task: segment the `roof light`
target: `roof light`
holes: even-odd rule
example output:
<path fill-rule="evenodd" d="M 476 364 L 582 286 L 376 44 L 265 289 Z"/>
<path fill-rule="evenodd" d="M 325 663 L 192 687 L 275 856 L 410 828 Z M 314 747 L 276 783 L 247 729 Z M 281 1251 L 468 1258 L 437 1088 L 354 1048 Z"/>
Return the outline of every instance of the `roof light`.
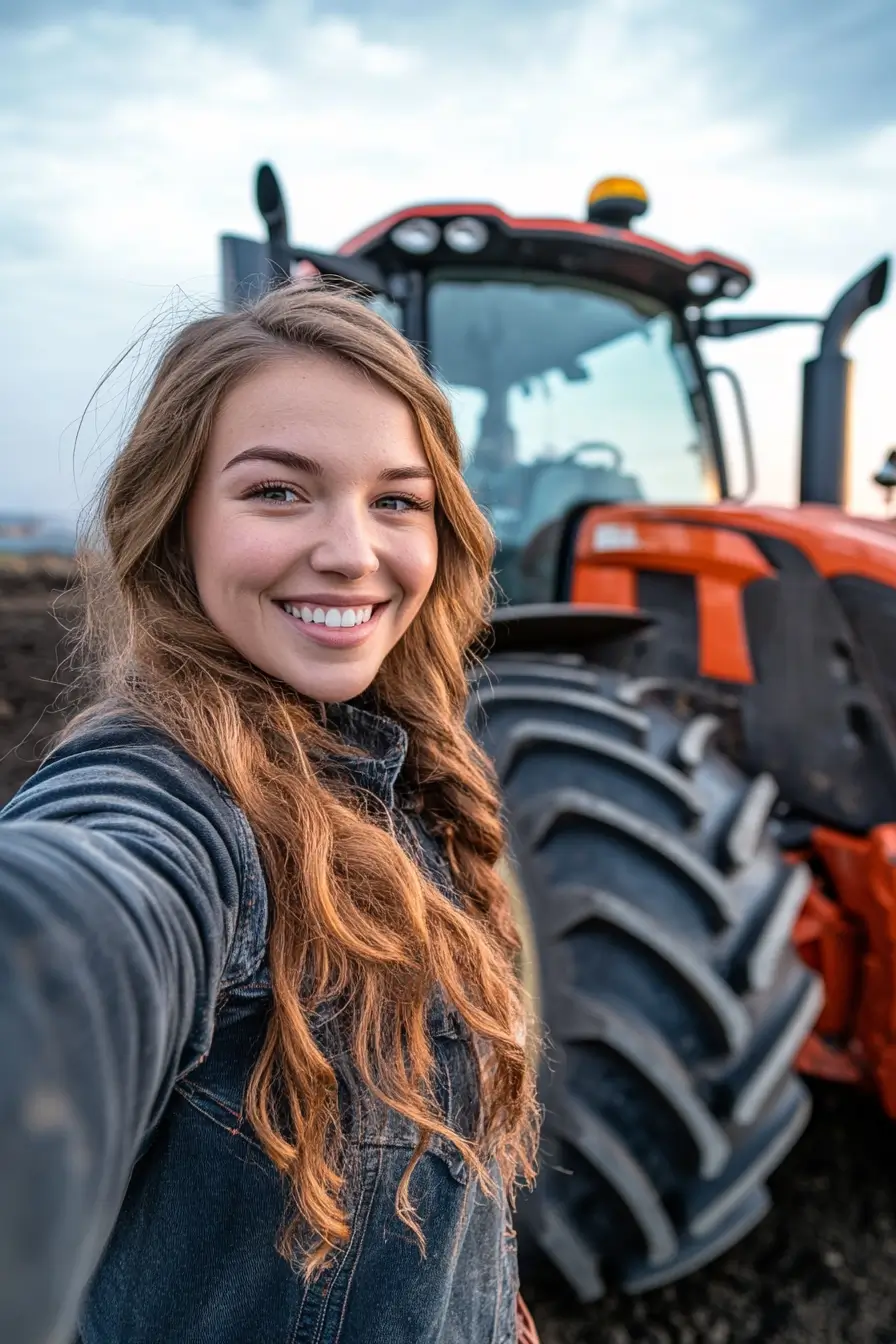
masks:
<path fill-rule="evenodd" d="M 721 279 L 721 273 L 715 265 L 708 264 L 699 267 L 690 273 L 687 278 L 687 284 L 690 291 L 695 295 L 702 298 L 706 298 L 715 293 L 719 286 Z"/>
<path fill-rule="evenodd" d="M 438 225 L 433 220 L 421 217 L 407 219 L 398 224 L 391 232 L 391 239 L 395 245 L 404 251 L 416 255 L 424 255 L 433 251 L 437 246 L 442 235 Z"/>
<path fill-rule="evenodd" d="M 589 194 L 587 215 L 589 222 L 620 228 L 630 228 L 633 219 L 646 213 L 649 207 L 649 199 L 645 187 L 636 179 L 623 176 L 605 177 L 594 184 Z"/>
<path fill-rule="evenodd" d="M 466 254 L 471 254 L 480 251 L 488 243 L 489 233 L 487 227 L 482 220 L 472 217 L 461 217 L 451 221 L 444 226 L 444 238 L 448 245 L 455 251 Z"/>
<path fill-rule="evenodd" d="M 726 297 L 733 298 L 738 298 L 745 292 L 748 287 L 748 280 L 746 276 L 736 274 L 732 274 L 725 279 L 722 286 L 722 292 Z"/>

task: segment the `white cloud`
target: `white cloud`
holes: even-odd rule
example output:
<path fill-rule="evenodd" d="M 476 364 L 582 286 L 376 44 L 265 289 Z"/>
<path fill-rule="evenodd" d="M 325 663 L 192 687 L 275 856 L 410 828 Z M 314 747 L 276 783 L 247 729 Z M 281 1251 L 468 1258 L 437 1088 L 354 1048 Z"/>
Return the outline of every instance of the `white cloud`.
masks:
<path fill-rule="evenodd" d="M 0 314 L 9 347 L 0 387 L 5 419 L 4 478 L 12 503 L 71 500 L 71 428 L 103 369 L 178 287 L 206 301 L 217 289 L 217 235 L 223 231 L 260 233 L 251 198 L 253 166 L 263 157 L 273 160 L 288 191 L 295 237 L 326 247 L 409 199 L 486 198 L 518 211 L 580 215 L 589 183 L 605 171 L 633 172 L 647 181 L 655 204 L 645 228 L 684 247 L 711 245 L 752 261 L 760 278 L 749 308 L 824 308 L 842 282 L 890 244 L 896 192 L 890 168 L 896 128 L 883 128 L 851 147 L 796 156 L 776 145 L 775 125 L 763 112 L 722 116 L 703 34 L 671 0 L 597 0 L 577 13 L 543 14 L 502 27 L 481 22 L 447 46 L 371 41 L 347 19 L 313 19 L 305 6 L 270 0 L 239 27 L 199 32 L 187 23 L 95 14 L 9 38 L 6 60 L 16 73 L 16 103 L 0 116 L 7 250 L 0 258 Z M 723 352 L 745 374 L 761 457 L 762 495 L 785 498 L 793 480 L 799 356 L 813 345 L 806 332 L 757 337 Z M 896 330 L 892 305 L 857 332 L 856 479 L 866 478 L 896 434 L 888 357 Z M 24 230 L 34 230 L 30 248 L 12 246 Z"/>

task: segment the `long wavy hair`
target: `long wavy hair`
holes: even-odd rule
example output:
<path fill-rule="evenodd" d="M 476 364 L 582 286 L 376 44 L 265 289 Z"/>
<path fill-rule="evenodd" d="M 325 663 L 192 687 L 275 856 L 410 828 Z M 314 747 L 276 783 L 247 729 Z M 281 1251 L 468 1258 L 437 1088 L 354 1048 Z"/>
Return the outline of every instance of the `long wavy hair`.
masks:
<path fill-rule="evenodd" d="M 124 711 L 160 728 L 223 783 L 247 816 L 258 844 L 270 894 L 269 959 L 273 1004 L 267 1034 L 249 1084 L 245 1112 L 269 1157 L 288 1182 L 293 1210 L 280 1249 L 313 1274 L 350 1235 L 345 1196 L 345 1147 L 335 1071 L 312 1032 L 312 1017 L 325 1003 L 346 1003 L 350 1058 L 363 1087 L 418 1127 L 419 1141 L 396 1194 L 398 1215 L 423 1240 L 408 1188 L 412 1170 L 433 1133 L 452 1141 L 491 1197 L 533 1178 L 537 1123 L 534 1077 L 525 1042 L 526 1014 L 515 966 L 518 946 L 507 890 L 495 869 L 505 843 L 491 768 L 465 729 L 466 657 L 488 614 L 493 539 L 462 478 L 460 449 L 448 402 L 405 339 L 355 297 L 320 285 L 288 285 L 241 311 L 194 320 L 169 342 L 127 441 L 105 477 L 97 500 L 94 539 L 80 563 L 85 616 L 78 657 L 89 678 L 88 704 L 64 731 L 69 737 L 87 722 Z M 400 722 L 409 734 L 406 776 L 427 825 L 442 837 L 461 905 L 446 901 L 364 803 L 327 785 L 314 771 L 314 752 L 334 749 L 318 707 L 242 658 L 209 621 L 199 601 L 185 540 L 184 514 L 218 409 L 229 390 L 269 360 L 313 350 L 365 373 L 406 400 L 437 484 L 438 569 L 424 607 L 382 665 L 372 689 L 379 710 Z M 426 1008 L 439 985 L 472 1032 L 481 1091 L 479 1122 L 467 1136 L 454 1129 L 436 1105 Z"/>

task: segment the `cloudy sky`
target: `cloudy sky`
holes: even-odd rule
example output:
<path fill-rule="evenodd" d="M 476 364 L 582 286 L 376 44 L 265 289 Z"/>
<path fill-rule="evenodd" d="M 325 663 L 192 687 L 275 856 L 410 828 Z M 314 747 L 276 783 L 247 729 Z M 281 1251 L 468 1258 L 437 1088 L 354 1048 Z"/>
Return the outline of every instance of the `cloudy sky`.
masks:
<path fill-rule="evenodd" d="M 74 512 L 115 440 L 146 362 L 175 324 L 216 299 L 219 232 L 260 233 L 251 197 L 254 167 L 263 157 L 274 161 L 288 192 L 295 237 L 328 247 L 377 216 L 411 200 L 488 198 L 515 212 L 580 216 L 590 182 L 609 172 L 633 173 L 647 183 L 654 204 L 643 229 L 686 248 L 711 245 L 750 261 L 759 281 L 741 309 L 823 311 L 840 287 L 896 242 L 896 7 L 891 0 L 493 0 L 96 0 L 0 0 L 0 408 L 0 507 Z M 753 337 L 724 351 L 746 382 L 761 460 L 760 498 L 786 500 L 793 495 L 800 361 L 813 347 L 811 329 Z M 896 297 L 855 332 L 854 507 L 880 507 L 867 478 L 896 439 Z M 141 352 L 90 402 L 105 369 L 138 337 Z"/>

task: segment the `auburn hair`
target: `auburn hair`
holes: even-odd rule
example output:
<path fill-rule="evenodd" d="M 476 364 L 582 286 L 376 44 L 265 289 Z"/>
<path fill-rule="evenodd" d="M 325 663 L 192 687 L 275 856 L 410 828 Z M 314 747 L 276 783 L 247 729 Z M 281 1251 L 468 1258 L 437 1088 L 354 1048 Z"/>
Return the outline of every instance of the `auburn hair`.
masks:
<path fill-rule="evenodd" d="M 326 1002 L 346 1001 L 350 1057 L 357 1075 L 374 1096 L 418 1126 L 419 1142 L 400 1184 L 396 1204 L 399 1216 L 421 1237 L 408 1189 L 411 1173 L 431 1135 L 440 1134 L 454 1144 L 491 1197 L 533 1178 L 537 1117 L 533 1070 L 525 1041 L 526 1015 L 516 965 L 518 941 L 506 888 L 495 868 L 505 844 L 492 770 L 465 728 L 466 659 L 489 611 L 493 538 L 462 477 L 460 448 L 448 401 L 405 338 L 355 296 L 320 284 L 291 284 L 269 292 L 246 309 L 194 320 L 176 335 L 163 353 L 127 441 L 107 472 L 98 495 L 93 540 L 82 552 L 80 575 L 85 604 L 78 654 L 90 685 L 86 707 L 64 730 L 68 738 L 87 722 L 124 711 L 158 727 L 222 782 L 246 816 L 256 838 L 270 894 L 269 959 L 273 1004 L 267 1033 L 248 1088 L 246 1114 L 267 1154 L 290 1185 L 293 1211 L 280 1248 L 312 1273 L 349 1237 L 344 1197 L 345 1149 L 334 1069 L 312 1033 L 312 1017 Z M 405 775 L 428 826 L 441 835 L 461 904 L 445 900 L 364 802 L 333 788 L 314 772 L 314 752 L 337 749 L 316 706 L 239 656 L 212 624 L 200 605 L 185 539 L 184 513 L 219 408 L 228 391 L 267 362 L 311 350 L 362 372 L 406 400 L 436 481 L 437 574 L 423 607 L 381 667 L 372 689 L 378 709 L 404 726 L 410 740 Z M 428 1003 L 438 985 L 473 1033 L 481 1089 L 480 1122 L 471 1137 L 453 1129 L 434 1102 L 432 1049 L 426 1028 Z"/>

